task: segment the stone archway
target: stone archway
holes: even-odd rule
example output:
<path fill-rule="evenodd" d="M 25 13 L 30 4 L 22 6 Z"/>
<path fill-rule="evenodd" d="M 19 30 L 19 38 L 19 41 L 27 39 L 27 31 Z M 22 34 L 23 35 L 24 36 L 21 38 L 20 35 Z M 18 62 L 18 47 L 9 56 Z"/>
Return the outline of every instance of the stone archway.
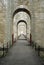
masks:
<path fill-rule="evenodd" d="M 18 26 L 20 23 L 24 23 L 26 26 L 24 32 L 25 30 L 25 32 L 24 36 L 25 34 L 27 38 L 27 24 L 25 20 L 20 20 L 19 22 L 18 20 L 17 27 L 17 37 L 18 35 Z"/>
<path fill-rule="evenodd" d="M 25 12 L 29 17 L 31 21 L 31 15 L 29 10 L 25 8 L 20 7 L 22 8 L 18 8 L 14 11 L 13 15 L 13 19 L 15 15 L 16 17 L 16 13 L 17 14 L 20 12 Z M 17 36 L 15 37 L 18 37 L 18 30 L 17 32 Z M 21 21 L 21 20 L 22 19 L 18 20 Z M 28 35 L 27 31 L 26 32 Z M 24 22 L 24 19 L 23 20 Z M 26 21 L 26 20 L 25 19 L 25 21 Z M 17 20 L 17 22 L 18 22 L 18 21 Z M 28 21 L 27 20 L 27 22 L 28 22 Z M 13 33 L 13 35 L 14 35 L 14 34 Z"/>
<path fill-rule="evenodd" d="M 29 11 L 25 8 L 19 8 L 15 10 L 13 14 L 13 18 L 18 12 L 26 12 L 29 16 L 31 20 L 31 15 L 30 11 Z"/>

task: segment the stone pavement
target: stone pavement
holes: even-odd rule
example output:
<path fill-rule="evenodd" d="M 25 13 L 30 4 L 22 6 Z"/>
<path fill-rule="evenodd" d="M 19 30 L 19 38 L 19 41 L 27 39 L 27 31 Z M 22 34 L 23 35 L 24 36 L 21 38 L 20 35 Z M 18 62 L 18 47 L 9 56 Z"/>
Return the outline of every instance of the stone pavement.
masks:
<path fill-rule="evenodd" d="M 24 36 L 23 34 L 19 36 L 19 40 L 22 40 L 20 39 L 25 40 L 26 40 L 25 36 L 24 38 L 25 34 Z"/>
<path fill-rule="evenodd" d="M 38 57 L 36 52 L 35 51 L 32 47 L 28 46 L 29 43 L 25 40 L 18 40 L 14 45 L 9 51 L 7 55 L 8 56 L 4 56 L 6 57 L 0 59 L 0 65 L 42 65 L 41 62 L 40 58 Z"/>

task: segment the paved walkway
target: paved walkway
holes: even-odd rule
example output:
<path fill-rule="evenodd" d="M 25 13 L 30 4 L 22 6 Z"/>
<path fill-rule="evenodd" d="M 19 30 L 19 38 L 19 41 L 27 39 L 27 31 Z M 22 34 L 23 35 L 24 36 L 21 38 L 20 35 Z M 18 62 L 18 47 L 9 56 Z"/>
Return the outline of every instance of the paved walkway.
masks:
<path fill-rule="evenodd" d="M 29 43 L 25 40 L 18 40 L 14 45 L 9 51 L 7 55 L 8 56 L 6 56 L 3 58 L 1 58 L 0 63 L 0 65 L 42 65 L 40 60 L 35 51 L 32 47 L 28 46 Z"/>
<path fill-rule="evenodd" d="M 20 39 L 25 40 L 26 40 L 26 39 L 23 34 L 19 36 L 19 40 L 22 40 Z"/>

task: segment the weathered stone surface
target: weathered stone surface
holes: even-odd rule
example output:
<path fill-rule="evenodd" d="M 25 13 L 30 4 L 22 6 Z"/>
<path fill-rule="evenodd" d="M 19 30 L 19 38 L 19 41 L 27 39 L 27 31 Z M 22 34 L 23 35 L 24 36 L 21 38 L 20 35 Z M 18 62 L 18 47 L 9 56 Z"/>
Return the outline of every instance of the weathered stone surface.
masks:
<path fill-rule="evenodd" d="M 27 27 L 27 35 L 28 39 L 31 31 L 32 35 L 32 39 L 36 42 L 37 42 L 37 44 L 43 47 L 44 47 L 44 0 L 2 0 L 4 1 L 0 0 L 0 42 L 1 40 L 1 39 L 6 41 L 3 43 L 6 43 L 12 39 L 11 34 L 12 36 L 13 30 L 12 31 L 13 26 L 12 23 L 13 25 L 13 19 L 12 18 L 14 11 L 18 8 L 25 8 L 30 11 L 31 15 L 31 20 L 30 17 L 26 14 L 28 13 L 23 14 L 25 13 L 21 14 L 20 12 L 15 15 L 15 23 L 14 21 L 15 25 L 15 32 L 14 32 L 17 38 L 17 26 L 16 28 L 17 22 L 21 19 L 26 20 L 28 26 Z M 6 37 L 5 38 L 4 40 L 2 36 Z M 3 4 L 2 5 L 2 3 L 3 3 Z M 26 15 L 26 16 L 25 17 L 25 15 Z M 2 32 L 3 32 L 3 33 L 2 34 Z"/>
<path fill-rule="evenodd" d="M 5 11 L 3 7 L 4 7 L 1 1 L 0 4 L 0 43 L 4 43 L 5 31 L 5 12 L 3 11 Z"/>

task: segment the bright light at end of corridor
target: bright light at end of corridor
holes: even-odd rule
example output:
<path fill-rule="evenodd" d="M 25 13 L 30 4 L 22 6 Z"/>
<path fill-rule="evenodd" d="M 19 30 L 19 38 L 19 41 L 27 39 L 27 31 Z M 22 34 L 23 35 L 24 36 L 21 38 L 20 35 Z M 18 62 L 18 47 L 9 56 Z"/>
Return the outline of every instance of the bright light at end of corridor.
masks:
<path fill-rule="evenodd" d="M 21 34 L 23 34 L 23 31 L 21 31 Z"/>

